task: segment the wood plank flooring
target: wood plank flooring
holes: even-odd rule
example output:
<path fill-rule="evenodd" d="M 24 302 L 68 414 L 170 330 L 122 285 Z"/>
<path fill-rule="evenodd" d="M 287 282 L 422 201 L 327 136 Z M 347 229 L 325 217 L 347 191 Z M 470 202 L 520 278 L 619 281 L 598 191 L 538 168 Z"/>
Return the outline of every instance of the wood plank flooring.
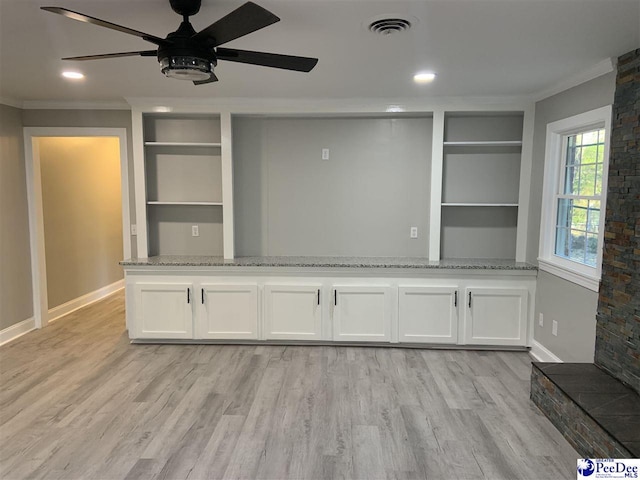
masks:
<path fill-rule="evenodd" d="M 122 292 L 67 316 L 44 329 L 29 334 L 0 349 L 0 479 L 224 479 L 575 479 L 577 454 L 529 400 L 530 359 L 526 353 L 382 348 L 179 345 L 130 345 L 124 326 L 124 303 Z"/>

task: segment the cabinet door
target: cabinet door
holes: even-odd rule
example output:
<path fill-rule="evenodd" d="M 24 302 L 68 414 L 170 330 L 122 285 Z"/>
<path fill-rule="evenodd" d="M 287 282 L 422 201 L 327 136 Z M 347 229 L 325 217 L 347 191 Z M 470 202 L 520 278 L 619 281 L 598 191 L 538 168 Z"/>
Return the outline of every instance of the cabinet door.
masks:
<path fill-rule="evenodd" d="M 320 304 L 321 285 L 303 285 L 299 286 L 267 285 L 265 289 L 266 300 L 265 339 L 319 340 L 322 334 L 322 309 Z"/>
<path fill-rule="evenodd" d="M 456 287 L 399 287 L 399 342 L 450 344 L 456 344 L 458 340 L 458 292 Z"/>
<path fill-rule="evenodd" d="M 136 307 L 135 324 L 136 338 L 161 339 L 193 339 L 193 308 L 194 300 L 193 295 L 194 291 L 192 283 L 136 283 L 135 288 L 135 297 Z"/>
<path fill-rule="evenodd" d="M 206 284 L 202 283 L 199 292 L 200 297 L 198 300 L 202 307 L 198 323 L 198 337 L 205 339 L 258 339 L 258 317 L 257 284 Z"/>
<path fill-rule="evenodd" d="M 466 344 L 476 345 L 525 346 L 527 342 L 528 290 L 523 288 L 467 288 L 464 300 L 466 304 L 465 313 L 465 329 L 464 340 Z"/>
<path fill-rule="evenodd" d="M 334 290 L 333 331 L 333 338 L 337 341 L 361 341 L 388 342 L 391 338 L 390 334 L 391 328 L 390 287 L 358 286 L 336 286 Z"/>

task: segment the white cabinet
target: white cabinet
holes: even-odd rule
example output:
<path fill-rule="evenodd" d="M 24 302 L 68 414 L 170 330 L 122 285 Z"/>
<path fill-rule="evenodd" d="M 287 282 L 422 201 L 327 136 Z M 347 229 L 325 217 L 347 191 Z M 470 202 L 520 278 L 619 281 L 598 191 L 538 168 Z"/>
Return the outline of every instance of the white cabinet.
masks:
<path fill-rule="evenodd" d="M 458 344 L 458 300 L 459 292 L 456 286 L 438 286 L 410 287 L 400 286 L 398 290 L 398 312 L 399 342 L 405 342 L 439 344 Z"/>
<path fill-rule="evenodd" d="M 391 338 L 391 288 L 387 286 L 335 286 L 333 293 L 333 340 L 338 341 L 352 341 L 389 342 Z"/>
<path fill-rule="evenodd" d="M 503 347 L 525 347 L 530 344 L 532 308 L 531 299 L 535 298 L 535 272 L 512 273 L 488 272 L 461 274 L 455 271 L 419 273 L 413 277 L 394 272 L 383 277 L 344 275 L 309 275 L 307 271 L 283 274 L 270 271 L 205 271 L 185 266 L 178 270 L 128 269 L 126 278 L 127 320 L 131 338 L 137 341 L 179 340 L 246 341 L 316 341 L 354 342 Z"/>
<path fill-rule="evenodd" d="M 265 288 L 265 339 L 302 340 L 320 340 L 322 335 L 321 284 L 303 285 L 277 285 L 267 284 Z"/>
<path fill-rule="evenodd" d="M 221 284 L 201 283 L 199 291 L 199 312 L 196 332 L 197 338 L 206 339 L 245 339 L 258 340 L 258 297 L 256 284 Z"/>
<path fill-rule="evenodd" d="M 135 322 L 132 331 L 132 338 L 159 339 L 193 339 L 193 283 L 135 283 Z"/>
<path fill-rule="evenodd" d="M 465 292 L 465 306 L 464 343 L 470 345 L 521 346 L 527 345 L 528 290 L 524 288 L 478 288 L 468 287 Z"/>

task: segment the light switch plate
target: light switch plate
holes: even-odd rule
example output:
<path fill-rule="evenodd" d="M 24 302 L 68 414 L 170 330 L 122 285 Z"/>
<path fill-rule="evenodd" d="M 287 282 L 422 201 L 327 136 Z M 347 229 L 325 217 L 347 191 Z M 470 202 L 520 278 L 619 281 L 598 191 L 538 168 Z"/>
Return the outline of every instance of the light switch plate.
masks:
<path fill-rule="evenodd" d="M 543 327 L 544 322 L 543 317 L 543 313 L 539 313 L 539 320 L 538 322 L 540 327 Z"/>
<path fill-rule="evenodd" d="M 552 334 L 555 336 L 557 336 L 558 332 L 557 334 L 558 326 L 558 322 L 555 320 L 553 320 L 552 325 Z"/>

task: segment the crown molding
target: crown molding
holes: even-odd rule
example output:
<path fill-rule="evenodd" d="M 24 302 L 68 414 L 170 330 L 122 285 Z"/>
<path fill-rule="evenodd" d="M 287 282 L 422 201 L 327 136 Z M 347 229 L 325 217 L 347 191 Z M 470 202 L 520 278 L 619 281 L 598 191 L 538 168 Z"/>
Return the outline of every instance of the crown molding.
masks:
<path fill-rule="evenodd" d="M 26 101 L 22 102 L 22 108 L 29 110 L 39 109 L 50 110 L 132 110 L 129 104 L 123 101 L 46 101 L 37 100 L 35 101 Z"/>
<path fill-rule="evenodd" d="M 534 102 L 538 102 L 545 99 L 574 87 L 591 80 L 611 72 L 616 68 L 617 62 L 617 58 L 611 57 L 602 61 L 583 71 L 564 79 L 553 86 L 533 94 L 531 97 Z"/>
<path fill-rule="evenodd" d="M 12 107 L 22 109 L 23 107 L 23 102 L 18 100 L 13 99 L 4 97 L 0 97 L 0 104 L 1 104 Z"/>
<path fill-rule="evenodd" d="M 430 112 L 438 109 L 470 111 L 492 108 L 506 111 L 524 109 L 532 105 L 531 99 L 524 97 L 500 96 L 498 97 L 445 97 L 423 98 L 240 98 L 229 97 L 225 98 L 126 97 L 127 102 L 132 108 L 144 111 L 171 111 L 177 113 L 184 111 L 228 111 L 241 114 L 302 114 L 306 113 L 327 114 L 373 113 L 377 114 Z"/>

